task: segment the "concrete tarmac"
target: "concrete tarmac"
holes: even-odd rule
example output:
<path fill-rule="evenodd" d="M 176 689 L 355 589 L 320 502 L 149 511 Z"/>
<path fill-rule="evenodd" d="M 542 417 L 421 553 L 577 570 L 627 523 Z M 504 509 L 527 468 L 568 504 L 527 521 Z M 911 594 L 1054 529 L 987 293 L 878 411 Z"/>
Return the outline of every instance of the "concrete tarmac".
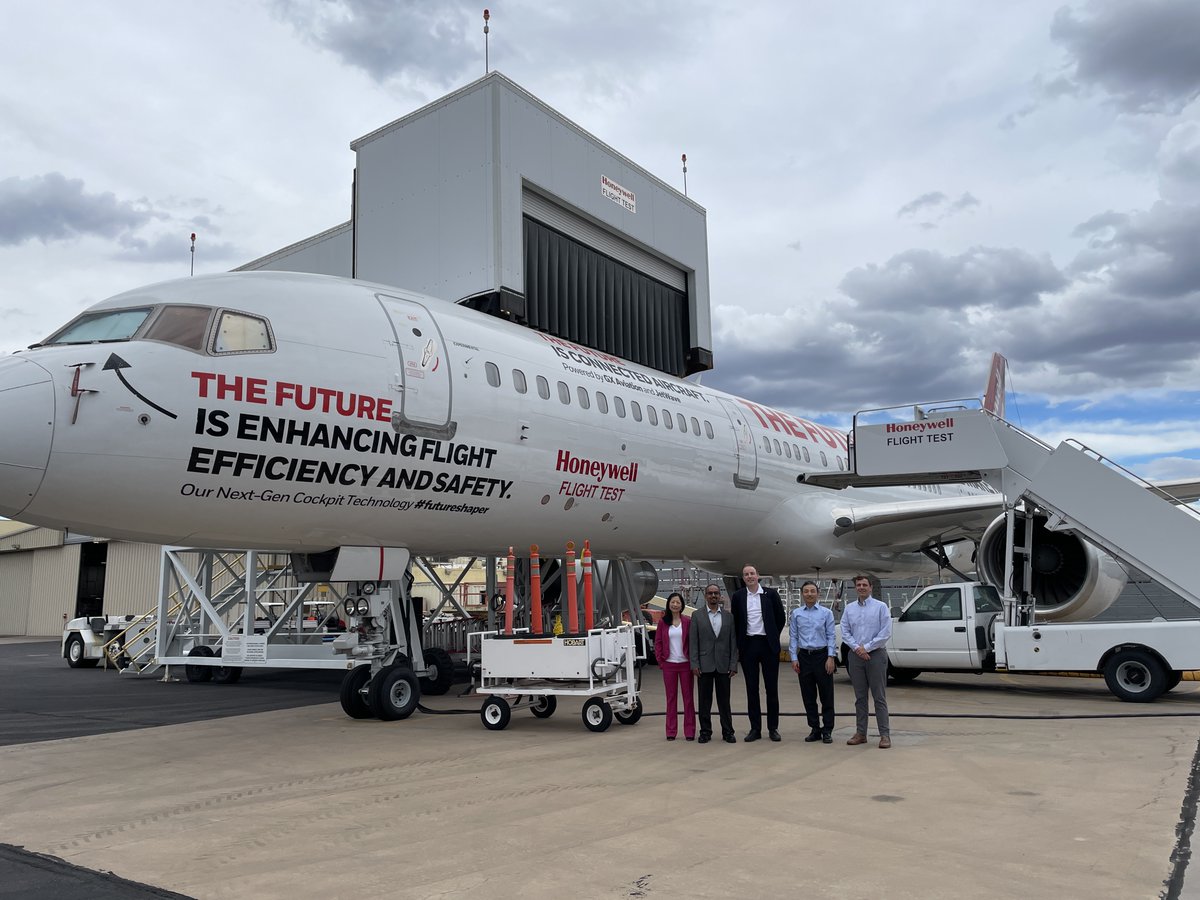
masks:
<path fill-rule="evenodd" d="M 430 710 L 466 709 L 463 715 L 423 714 L 392 724 L 346 718 L 330 685 L 329 702 L 146 727 L 144 709 L 134 729 L 0 747 L 0 842 L 192 898 L 458 897 L 511 898 L 728 898 L 793 895 L 856 898 L 1140 898 L 1195 896 L 1184 882 L 1196 798 L 1191 784 L 1200 736 L 1200 683 L 1185 683 L 1153 705 L 1119 703 L 1095 679 L 926 675 L 910 685 L 890 687 L 893 749 L 844 744 L 853 731 L 853 694 L 843 672 L 836 677 L 837 728 L 833 745 L 802 743 L 808 730 L 795 677 L 781 665 L 782 743 L 744 744 L 745 716 L 736 717 L 738 744 L 664 741 L 664 690 L 657 668 L 645 669 L 642 722 L 592 734 L 581 724 L 579 701 L 564 701 L 547 721 L 518 709 L 504 732 L 485 731 L 478 716 L 479 698 L 425 698 Z M 151 684 L 164 707 L 194 704 L 200 687 L 234 697 L 243 686 Z M 49 661 L 70 676 L 107 679 L 124 688 L 113 673 L 67 670 L 62 660 Z M 735 678 L 734 710 L 745 710 L 744 689 Z"/>

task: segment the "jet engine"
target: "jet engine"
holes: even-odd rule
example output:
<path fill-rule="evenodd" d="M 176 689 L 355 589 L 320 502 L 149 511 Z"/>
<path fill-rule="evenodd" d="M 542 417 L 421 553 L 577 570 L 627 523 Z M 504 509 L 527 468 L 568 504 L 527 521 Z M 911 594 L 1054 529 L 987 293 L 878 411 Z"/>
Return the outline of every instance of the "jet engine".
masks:
<path fill-rule="evenodd" d="M 1126 586 L 1128 576 L 1116 559 L 1073 533 L 1047 530 L 1045 515 L 1035 515 L 1032 519 L 1032 594 L 1035 599 L 1037 616 L 1044 619 L 1062 621 L 1085 621 L 1098 615 L 1112 604 Z M 1005 574 L 1006 523 L 1003 515 L 988 526 L 981 540 L 977 560 L 977 575 L 983 581 L 1002 589 Z M 1024 546 L 1026 520 L 1020 517 L 1015 521 L 1014 548 Z M 1020 588 L 1020 557 L 1014 553 L 1014 586 Z"/>

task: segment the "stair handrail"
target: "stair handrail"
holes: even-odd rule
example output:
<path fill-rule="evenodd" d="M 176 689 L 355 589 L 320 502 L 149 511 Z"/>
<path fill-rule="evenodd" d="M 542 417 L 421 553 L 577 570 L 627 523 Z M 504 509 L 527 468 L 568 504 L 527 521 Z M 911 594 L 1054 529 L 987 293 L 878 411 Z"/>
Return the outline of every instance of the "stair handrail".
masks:
<path fill-rule="evenodd" d="M 1003 426 L 1043 448 L 1048 451 L 1053 451 L 1053 446 L 1035 435 L 1027 431 L 1021 427 L 987 409 L 980 410 L 987 416 L 992 419 L 998 424 Z"/>
<path fill-rule="evenodd" d="M 1200 512 L 1162 488 L 1136 474 L 1115 461 L 1074 438 L 1070 438 L 1063 441 L 1109 467 L 1113 468 L 1156 495 L 1161 499 L 1183 510 L 1195 519 L 1200 520 Z"/>

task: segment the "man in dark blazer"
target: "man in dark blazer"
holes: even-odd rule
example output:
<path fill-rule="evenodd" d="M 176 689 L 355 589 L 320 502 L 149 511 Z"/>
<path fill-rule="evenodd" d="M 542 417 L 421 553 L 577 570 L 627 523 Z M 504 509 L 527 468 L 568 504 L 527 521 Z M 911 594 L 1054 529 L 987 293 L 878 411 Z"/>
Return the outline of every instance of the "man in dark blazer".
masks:
<path fill-rule="evenodd" d="M 786 624 L 784 607 L 778 591 L 760 585 L 758 573 L 754 565 L 745 565 L 741 573 L 745 587 L 733 594 L 731 602 L 737 640 L 739 658 L 742 664 L 745 678 L 750 729 L 743 740 L 750 742 L 761 739 L 762 717 L 759 692 L 760 672 L 766 693 L 768 735 L 773 742 L 782 740 L 778 732 L 779 718 L 778 675 L 780 652 L 780 633 Z"/>
<path fill-rule="evenodd" d="M 736 672 L 738 658 L 733 615 L 722 607 L 721 586 L 711 583 L 705 587 L 705 609 L 692 615 L 689 639 L 689 653 L 691 666 L 698 679 L 698 699 L 699 743 L 707 743 L 712 738 L 711 706 L 715 687 L 723 741 L 735 743 L 730 700 L 730 679 Z"/>

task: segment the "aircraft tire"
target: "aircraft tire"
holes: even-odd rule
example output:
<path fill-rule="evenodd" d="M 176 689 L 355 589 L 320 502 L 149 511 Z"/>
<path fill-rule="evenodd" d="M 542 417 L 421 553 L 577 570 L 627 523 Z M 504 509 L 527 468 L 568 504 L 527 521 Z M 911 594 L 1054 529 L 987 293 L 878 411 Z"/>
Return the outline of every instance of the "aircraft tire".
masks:
<path fill-rule="evenodd" d="M 607 730 L 613 721 L 613 714 L 611 706 L 599 697 L 593 697 L 586 701 L 582 710 L 582 719 L 588 730 L 595 732 L 602 732 Z"/>
<path fill-rule="evenodd" d="M 1127 649 L 1116 652 L 1107 662 L 1104 669 L 1104 677 L 1109 690 L 1121 700 L 1129 702 L 1151 702 L 1164 692 L 1168 683 L 1169 673 L 1155 656 L 1144 650 L 1136 649 Z"/>
<path fill-rule="evenodd" d="M 209 666 L 185 665 L 185 678 L 190 683 L 206 683 L 212 681 L 215 669 Z M 192 647 L 187 656 L 196 657 L 214 657 L 214 652 L 210 647 L 204 646 Z"/>
<path fill-rule="evenodd" d="M 66 650 L 66 657 L 68 664 L 71 668 L 88 668 L 97 666 L 98 660 L 88 659 L 84 656 L 85 650 L 84 643 L 81 637 L 74 633 L 67 641 Z"/>
<path fill-rule="evenodd" d="M 480 715 L 483 726 L 489 730 L 501 730 L 508 726 L 511 719 L 511 707 L 504 698 L 493 695 L 487 698 L 481 708 Z"/>
<path fill-rule="evenodd" d="M 625 712 L 618 712 L 614 713 L 616 720 L 623 725 L 632 725 L 637 723 L 643 715 L 643 705 L 639 696 L 630 710 Z"/>
<path fill-rule="evenodd" d="M 534 716 L 540 719 L 546 719 L 551 717 L 557 709 L 557 701 L 555 695 L 543 695 L 532 699 L 530 710 Z"/>
<path fill-rule="evenodd" d="M 364 694 L 364 689 L 371 676 L 371 667 L 368 663 L 354 667 L 348 671 L 344 677 L 341 685 L 339 698 L 343 710 L 350 718 L 359 719 L 373 718 L 374 714 L 368 699 Z"/>
<path fill-rule="evenodd" d="M 420 686 L 423 693 L 432 696 L 443 695 L 449 691 L 454 681 L 454 666 L 453 659 L 447 651 L 441 648 L 432 647 L 424 650 L 425 661 L 429 674 L 420 678 Z"/>
<path fill-rule="evenodd" d="M 372 711 L 381 721 L 392 721 L 408 718 L 416 709 L 420 701 L 421 691 L 417 676 L 406 666 L 394 665 L 379 672 L 371 681 L 368 694 Z"/>

